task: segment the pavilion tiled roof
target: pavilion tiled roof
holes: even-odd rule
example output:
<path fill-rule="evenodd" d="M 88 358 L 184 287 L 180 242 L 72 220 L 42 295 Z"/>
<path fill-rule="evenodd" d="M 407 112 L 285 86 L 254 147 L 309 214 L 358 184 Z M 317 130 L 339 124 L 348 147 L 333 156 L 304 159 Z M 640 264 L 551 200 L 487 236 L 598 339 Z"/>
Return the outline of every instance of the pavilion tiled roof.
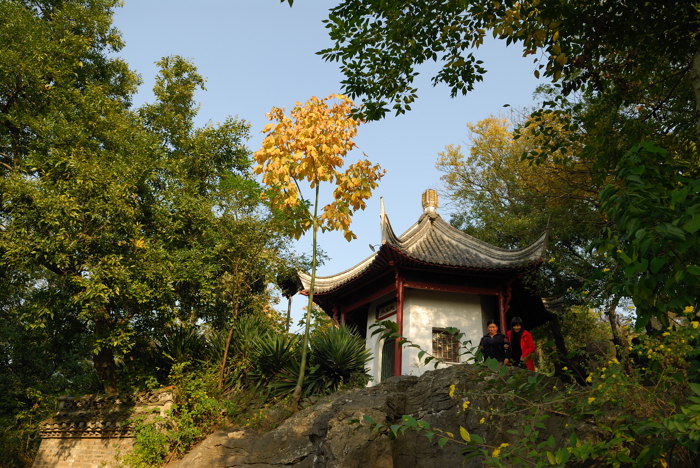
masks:
<path fill-rule="evenodd" d="M 437 205 L 437 195 L 431 190 L 424 194 L 424 212 L 415 224 L 401 235 L 396 237 L 381 202 L 380 218 L 382 235 L 382 247 L 376 252 L 353 267 L 335 275 L 316 278 L 314 290 L 316 294 L 322 294 L 336 289 L 376 269 L 386 267 L 389 257 L 399 257 L 421 264 L 456 268 L 462 270 L 485 270 L 492 271 L 525 269 L 542 261 L 546 245 L 546 232 L 530 246 L 517 250 L 509 250 L 496 247 L 467 234 L 444 221 L 436 211 Z M 310 283 L 310 275 L 304 272 L 299 272 L 304 289 L 308 290 Z M 426 202 L 426 194 L 435 198 Z"/>

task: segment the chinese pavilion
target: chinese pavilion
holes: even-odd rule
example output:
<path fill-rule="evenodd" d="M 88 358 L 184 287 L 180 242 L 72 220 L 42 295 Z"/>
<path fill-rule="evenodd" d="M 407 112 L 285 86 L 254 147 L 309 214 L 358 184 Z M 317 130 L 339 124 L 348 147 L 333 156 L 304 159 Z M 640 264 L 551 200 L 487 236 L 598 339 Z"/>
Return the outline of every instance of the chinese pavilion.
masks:
<path fill-rule="evenodd" d="M 396 341 L 383 341 L 379 335 L 372 336 L 370 326 L 380 320 L 396 321 L 400 334 L 433 355 L 447 362 L 457 363 L 467 359 L 460 353 L 460 343 L 444 330 L 449 327 L 458 328 L 475 347 L 485 332 L 487 322 L 495 319 L 503 333 L 512 316 L 521 316 L 529 329 L 546 322 L 548 316 L 541 299 L 523 286 L 523 276 L 541 264 L 545 248 L 546 233 L 528 247 L 518 250 L 509 250 L 498 248 L 458 230 L 442 219 L 437 212 L 438 198 L 435 190 L 427 190 L 422 197 L 423 212 L 416 223 L 399 237 L 394 233 L 381 201 L 380 211 L 381 245 L 378 250 L 352 268 L 332 276 L 315 278 L 314 302 L 336 321 L 354 327 L 364 338 L 374 357 L 369 363 L 370 373 L 375 383 L 394 375 L 419 375 L 433 367 L 424 365 L 418 357 L 419 350 L 415 348 L 401 348 Z M 308 291 L 311 275 L 299 273 L 304 287 Z"/>

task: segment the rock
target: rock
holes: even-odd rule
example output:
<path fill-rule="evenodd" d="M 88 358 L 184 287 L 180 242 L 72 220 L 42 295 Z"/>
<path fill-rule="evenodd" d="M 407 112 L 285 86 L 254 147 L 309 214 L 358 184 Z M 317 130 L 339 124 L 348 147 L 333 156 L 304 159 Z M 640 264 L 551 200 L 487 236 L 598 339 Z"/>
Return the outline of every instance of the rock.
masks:
<path fill-rule="evenodd" d="M 435 427 L 458 434 L 460 425 L 485 438 L 487 443 L 495 445 L 509 441 L 513 436 L 505 431 L 510 428 L 479 423 L 482 413 L 472 411 L 460 412 L 463 400 L 459 395 L 467 395 L 473 407 L 488 408 L 499 404 L 488 397 L 487 384 L 478 373 L 483 369 L 468 365 L 455 365 L 445 369 L 427 372 L 420 377 L 408 376 L 394 377 L 374 387 L 338 392 L 322 399 L 289 418 L 278 427 L 262 435 L 257 435 L 240 430 L 213 434 L 181 460 L 169 464 L 168 468 L 203 468 L 208 467 L 251 468 L 277 468 L 282 466 L 300 468 L 424 468 L 481 467 L 482 461 L 474 458 L 464 463 L 461 447 L 456 444 L 448 444 L 441 448 L 423 434 L 409 431 L 395 439 L 352 423 L 368 416 L 378 423 L 396 424 L 406 413 Z M 555 418 L 548 421 L 549 430 L 554 433 L 565 423 Z M 457 398 L 450 398 L 449 393 L 451 384 L 457 387 Z M 509 373 L 529 371 L 508 368 Z"/>

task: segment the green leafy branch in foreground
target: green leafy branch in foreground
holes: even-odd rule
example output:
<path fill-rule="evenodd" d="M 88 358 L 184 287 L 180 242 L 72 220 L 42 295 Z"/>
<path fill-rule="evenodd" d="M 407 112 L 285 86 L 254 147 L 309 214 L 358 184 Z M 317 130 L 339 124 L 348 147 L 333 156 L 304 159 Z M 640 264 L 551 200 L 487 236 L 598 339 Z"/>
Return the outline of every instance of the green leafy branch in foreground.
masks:
<path fill-rule="evenodd" d="M 460 424 L 456 433 L 436 427 L 424 420 L 418 420 L 410 415 L 403 415 L 399 422 L 391 424 L 376 423 L 368 414 L 363 416 L 362 421 L 352 419 L 351 423 L 358 424 L 394 439 L 399 437 L 410 431 L 422 434 L 429 440 L 442 447 L 449 443 L 461 446 L 464 454 L 464 461 L 478 457 L 488 466 L 522 465 L 533 466 L 546 466 L 533 459 L 537 454 L 544 454 L 558 465 L 566 463 L 571 456 L 566 449 L 555 450 L 556 442 L 553 435 L 545 439 L 540 435 L 546 427 L 545 423 L 551 414 L 564 415 L 561 409 L 564 398 L 556 398 L 556 386 L 550 391 L 542 391 L 547 377 L 522 371 L 511 372 L 494 360 L 488 359 L 479 375 L 480 381 L 487 382 L 487 390 L 478 393 L 472 389 L 460 392 L 455 384 L 450 385 L 448 395 L 457 401 L 458 412 L 466 416 L 471 412 L 480 417 L 479 424 L 486 429 L 489 425 L 501 426 L 510 418 L 517 414 L 526 422 L 521 428 L 507 432 L 515 437 L 516 443 L 511 436 L 505 441 L 494 443 L 487 442 L 484 436 Z M 485 407 L 473 406 L 471 400 L 483 402 Z M 532 449 L 527 452 L 521 451 L 520 446 L 526 446 Z M 500 409 L 498 402 L 505 402 Z M 540 402 L 535 396 L 540 394 Z"/>
<path fill-rule="evenodd" d="M 696 466 L 700 447 L 700 323 L 693 306 L 687 306 L 664 332 L 658 335 L 640 335 L 628 349 L 630 361 L 623 363 L 614 358 L 598 363 L 585 380 L 588 385 L 566 384 L 545 375 L 507 368 L 488 359 L 470 388 L 458 391 L 456 384 L 450 385 L 448 392 L 450 397 L 458 400 L 457 411 L 464 415 L 465 423 L 454 432 L 434 427 L 426 421 L 405 414 L 397 423 L 377 423 L 368 416 L 352 421 L 395 439 L 410 430 L 422 434 L 442 447 L 449 443 L 462 445 L 465 459 L 480 457 L 485 464 L 492 466 L 565 466 L 569 463 L 602 464 L 612 466 Z M 478 435 L 468 423 L 481 416 L 478 424 L 493 428 L 503 441 L 498 445 L 486 443 L 484 433 Z M 419 347 L 401 336 L 400 343 Z"/>
<path fill-rule="evenodd" d="M 488 457 L 490 452 L 492 458 L 498 458 L 502 449 L 510 444 L 505 443 L 495 446 L 486 444 L 483 438 L 477 434 L 470 434 L 467 429 L 461 426 L 459 428 L 459 434 L 460 438 L 458 438 L 451 432 L 433 427 L 427 422 L 423 420 L 418 420 L 412 416 L 408 415 L 403 415 L 400 422 L 395 424 L 387 424 L 377 423 L 373 418 L 368 415 L 363 415 L 362 421 L 353 418 L 350 423 L 370 426 L 371 430 L 385 435 L 393 439 L 395 439 L 405 434 L 409 430 L 424 434 L 431 441 L 435 441 L 440 448 L 444 447 L 448 442 L 462 446 L 467 454 L 464 460 L 478 456 Z"/>

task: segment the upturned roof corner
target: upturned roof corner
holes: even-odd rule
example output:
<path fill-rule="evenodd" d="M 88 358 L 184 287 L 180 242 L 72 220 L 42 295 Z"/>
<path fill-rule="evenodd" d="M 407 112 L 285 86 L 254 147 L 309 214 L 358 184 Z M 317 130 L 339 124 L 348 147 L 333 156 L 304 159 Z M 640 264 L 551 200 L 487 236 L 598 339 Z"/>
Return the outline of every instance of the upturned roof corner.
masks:
<path fill-rule="evenodd" d="M 444 221 L 437 211 L 438 205 L 438 198 L 436 190 L 428 189 L 422 195 L 423 212 L 417 221 L 400 236 L 395 234 L 385 210 L 383 198 L 380 199 L 380 212 L 381 248 L 353 267 L 335 275 L 315 278 L 315 294 L 322 294 L 362 279 L 366 275 L 384 268 L 392 262 L 397 263 L 439 267 L 465 271 L 515 272 L 529 269 L 541 263 L 543 259 L 549 230 L 545 231 L 535 242 L 525 248 L 514 250 L 502 249 L 467 234 Z M 305 290 L 310 287 L 310 274 L 301 271 L 299 275 Z"/>

